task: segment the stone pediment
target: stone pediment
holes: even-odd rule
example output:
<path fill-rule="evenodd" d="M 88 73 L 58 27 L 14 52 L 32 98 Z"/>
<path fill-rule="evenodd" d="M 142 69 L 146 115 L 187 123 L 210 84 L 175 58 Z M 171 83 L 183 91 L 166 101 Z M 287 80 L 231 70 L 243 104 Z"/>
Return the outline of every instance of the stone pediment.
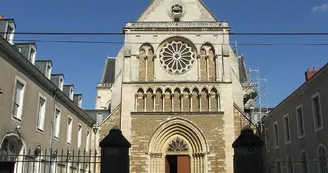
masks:
<path fill-rule="evenodd" d="M 142 13 L 137 22 L 153 22 L 157 21 L 164 22 L 170 22 L 175 21 L 176 18 L 179 18 L 179 21 L 187 22 L 188 21 L 210 21 L 215 22 L 219 21 L 216 18 L 209 10 L 201 0 L 153 0 L 146 10 Z"/>

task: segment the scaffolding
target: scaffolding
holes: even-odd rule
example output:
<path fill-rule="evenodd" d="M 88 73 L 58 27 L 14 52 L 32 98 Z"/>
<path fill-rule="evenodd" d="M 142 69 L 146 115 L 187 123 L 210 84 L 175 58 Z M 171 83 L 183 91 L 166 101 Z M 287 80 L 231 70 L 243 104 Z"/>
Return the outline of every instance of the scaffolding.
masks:
<path fill-rule="evenodd" d="M 248 81 L 244 86 L 245 97 L 244 98 L 245 108 L 245 112 L 252 123 L 257 125 L 260 131 L 261 130 L 262 132 L 262 118 L 268 114 L 269 113 L 268 96 L 268 82 L 267 78 L 261 78 L 260 73 L 260 69 L 253 69 L 249 68 L 248 71 Z"/>

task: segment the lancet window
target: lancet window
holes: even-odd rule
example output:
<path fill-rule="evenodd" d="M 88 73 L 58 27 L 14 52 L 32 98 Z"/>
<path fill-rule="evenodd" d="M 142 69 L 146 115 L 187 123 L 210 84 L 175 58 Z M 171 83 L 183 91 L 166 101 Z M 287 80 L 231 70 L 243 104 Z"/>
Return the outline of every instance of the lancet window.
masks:
<path fill-rule="evenodd" d="M 141 81 L 150 81 L 154 80 L 154 51 L 153 47 L 149 44 L 144 44 L 140 47 L 139 51 L 138 60 L 139 65 L 138 63 L 138 80 Z"/>
<path fill-rule="evenodd" d="M 199 61 L 199 66 L 200 80 L 203 81 L 215 81 L 216 79 L 216 61 L 214 48 L 211 44 L 207 43 L 203 45 L 202 45 L 200 50 Z"/>

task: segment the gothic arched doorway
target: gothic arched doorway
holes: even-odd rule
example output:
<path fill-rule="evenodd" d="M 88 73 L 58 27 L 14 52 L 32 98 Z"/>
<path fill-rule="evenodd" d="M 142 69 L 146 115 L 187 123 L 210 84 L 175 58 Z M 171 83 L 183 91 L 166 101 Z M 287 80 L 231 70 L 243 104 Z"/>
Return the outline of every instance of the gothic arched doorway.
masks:
<path fill-rule="evenodd" d="M 0 172 L 3 173 L 9 173 L 16 172 L 21 169 L 22 165 L 22 162 L 19 162 L 21 158 L 20 155 L 22 154 L 23 150 L 23 143 L 21 139 L 19 138 L 17 134 L 6 134 L 0 144 Z"/>
<path fill-rule="evenodd" d="M 208 149 L 206 141 L 201 131 L 193 123 L 188 120 L 180 118 L 173 118 L 163 123 L 157 128 L 150 141 L 149 149 L 150 161 L 149 159 L 150 172 L 155 173 L 195 173 L 203 173 L 207 171 L 205 165 L 207 160 L 206 153 L 208 153 Z"/>

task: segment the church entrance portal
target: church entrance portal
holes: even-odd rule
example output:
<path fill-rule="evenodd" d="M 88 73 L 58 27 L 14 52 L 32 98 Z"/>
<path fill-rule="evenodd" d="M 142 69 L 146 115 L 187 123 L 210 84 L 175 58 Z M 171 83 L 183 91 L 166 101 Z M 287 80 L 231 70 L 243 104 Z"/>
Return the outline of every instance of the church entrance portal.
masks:
<path fill-rule="evenodd" d="M 167 155 L 165 158 L 165 173 L 190 173 L 190 157 L 187 155 Z"/>

